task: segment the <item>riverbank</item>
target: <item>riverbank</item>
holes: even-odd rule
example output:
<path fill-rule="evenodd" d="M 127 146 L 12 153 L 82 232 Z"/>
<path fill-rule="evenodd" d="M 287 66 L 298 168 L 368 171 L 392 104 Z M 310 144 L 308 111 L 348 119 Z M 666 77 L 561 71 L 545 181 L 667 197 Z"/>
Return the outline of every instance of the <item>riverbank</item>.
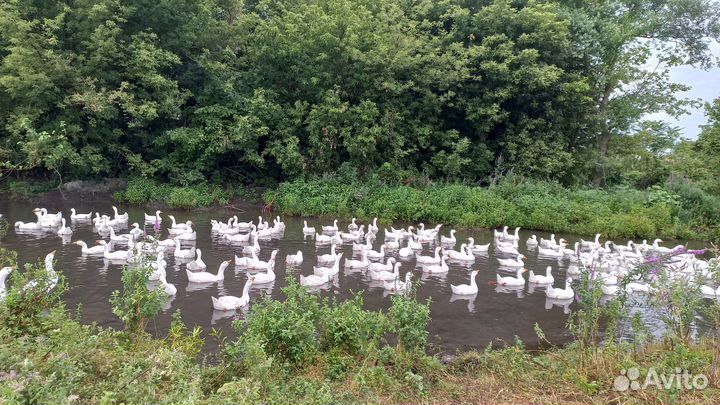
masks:
<path fill-rule="evenodd" d="M 421 187 L 402 186 L 340 181 L 334 178 L 322 180 L 282 183 L 277 189 L 266 192 L 263 197 L 267 206 L 289 215 L 338 217 L 344 219 L 355 217 L 366 222 L 377 216 L 385 223 L 395 220 L 418 222 L 442 223 L 449 226 L 496 228 L 506 225 L 525 229 L 588 235 L 600 233 L 606 238 L 643 238 L 694 239 L 720 242 L 720 198 L 709 195 L 688 184 L 675 183 L 642 191 L 624 188 L 611 190 L 587 189 L 567 189 L 555 183 L 532 181 L 506 180 L 490 187 L 444 184 L 432 184 Z"/>
<path fill-rule="evenodd" d="M 56 293 L 40 296 L 22 292 L 23 277 L 14 278 L 7 299 L 0 307 L 0 395 L 8 403 L 68 403 L 101 404 L 140 403 L 233 404 L 436 403 L 451 404 L 470 403 L 497 404 L 515 403 L 644 404 L 716 403 L 720 398 L 714 354 L 718 342 L 712 338 L 686 343 L 674 339 L 642 345 L 611 341 L 603 346 L 586 346 L 579 342 L 534 353 L 525 349 L 520 341 L 508 342 L 506 348 L 461 353 L 447 362 L 426 354 L 428 306 L 412 298 L 394 297 L 392 307 L 386 312 L 363 310 L 361 297 L 340 303 L 319 298 L 294 284 L 285 289 L 286 301 L 266 300 L 253 305 L 247 319 L 234 323 L 241 336 L 233 342 L 218 336 L 224 350 L 214 358 L 201 358 L 202 341 L 199 329 L 189 330 L 178 313 L 167 336 L 154 337 L 131 326 L 151 321 L 152 297 L 144 292 L 144 274 L 136 278 L 141 288 L 129 292 L 133 284 L 127 282 L 118 302 L 132 295 L 121 308 L 130 309 L 137 305 L 147 318 L 138 319 L 128 312 L 116 312 L 127 322 L 125 332 L 79 324 L 76 316 L 61 305 L 62 280 Z M 709 377 L 709 386 L 698 389 L 683 386 L 670 389 L 653 387 L 621 391 L 623 370 L 638 369 L 643 381 L 650 369 L 664 376 L 676 374 L 677 368 Z M 4 253 L 0 260 L 9 260 Z"/>
<path fill-rule="evenodd" d="M 556 183 L 530 180 L 505 179 L 492 186 L 484 187 L 458 184 L 432 183 L 410 186 L 348 180 L 330 176 L 320 180 L 285 182 L 271 189 L 203 184 L 189 186 L 167 185 L 153 180 L 136 178 L 127 180 L 113 179 L 103 182 L 67 182 L 60 191 L 49 183 L 30 180 L 9 181 L 1 188 L 18 198 L 30 198 L 49 193 L 110 193 L 116 202 L 164 208 L 191 209 L 215 207 L 260 206 L 289 215 L 332 217 L 347 220 L 353 217 L 366 222 L 377 216 L 384 225 L 395 221 L 442 223 L 449 226 L 477 228 L 521 227 L 525 229 L 586 235 L 601 233 L 604 238 L 686 239 L 720 242 L 720 198 L 706 193 L 691 184 L 676 182 L 641 190 L 627 188 L 601 189 L 567 189 Z"/>

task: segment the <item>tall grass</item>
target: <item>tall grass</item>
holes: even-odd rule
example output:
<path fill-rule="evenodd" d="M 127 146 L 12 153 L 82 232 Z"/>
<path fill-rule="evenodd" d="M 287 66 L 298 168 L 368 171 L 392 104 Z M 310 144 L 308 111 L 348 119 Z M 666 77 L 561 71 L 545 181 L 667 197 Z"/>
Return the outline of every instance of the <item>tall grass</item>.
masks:
<path fill-rule="evenodd" d="M 720 199 L 687 185 L 672 185 L 667 188 L 642 191 L 625 188 L 609 190 L 585 189 L 571 190 L 552 182 L 504 180 L 493 186 L 485 187 L 454 184 L 432 184 L 422 187 L 415 187 L 377 183 L 346 182 L 330 177 L 318 180 L 287 182 L 264 195 L 265 202 L 290 215 L 327 215 L 345 217 L 354 216 L 366 221 L 378 216 L 382 221 L 427 221 L 459 226 L 493 228 L 505 225 L 522 227 L 527 229 L 584 234 L 600 233 L 609 238 L 650 238 L 657 237 L 720 240 Z"/>

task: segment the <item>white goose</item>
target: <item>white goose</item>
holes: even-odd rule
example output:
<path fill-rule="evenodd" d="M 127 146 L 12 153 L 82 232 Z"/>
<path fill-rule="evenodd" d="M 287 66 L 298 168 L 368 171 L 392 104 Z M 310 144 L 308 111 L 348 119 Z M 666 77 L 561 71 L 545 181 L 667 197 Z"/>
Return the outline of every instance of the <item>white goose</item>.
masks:
<path fill-rule="evenodd" d="M 286 256 L 286 264 L 291 265 L 299 265 L 303 263 L 303 255 L 302 251 L 298 250 L 296 254 L 291 254 Z"/>
<path fill-rule="evenodd" d="M 357 218 L 353 217 L 350 224 L 349 223 L 347 228 L 349 232 L 354 232 L 358 230 L 359 228 L 357 224 L 356 223 L 356 219 Z"/>
<path fill-rule="evenodd" d="M 526 245 L 531 246 L 537 246 L 538 244 L 537 236 L 534 234 L 526 241 Z"/>
<path fill-rule="evenodd" d="M 5 267 L 1 269 L 0 270 L 0 302 L 2 302 L 7 294 L 6 280 L 7 278 L 11 273 L 13 269 L 12 267 Z"/>
<path fill-rule="evenodd" d="M 441 262 L 440 250 L 441 252 L 442 248 L 440 247 L 436 247 L 434 256 L 428 256 L 420 255 L 416 257 L 416 259 L 417 263 L 422 264 L 436 264 Z"/>
<path fill-rule="evenodd" d="M 42 214 L 40 209 L 36 208 L 33 211 L 37 218 L 37 222 L 33 222 L 25 223 L 21 221 L 15 222 L 14 227 L 23 230 L 38 230 L 42 228 L 41 222 L 42 220 Z"/>
<path fill-rule="evenodd" d="M 317 264 L 333 263 L 336 261 L 337 257 L 336 249 L 337 245 L 333 244 L 330 249 L 330 253 L 317 256 Z"/>
<path fill-rule="evenodd" d="M 483 245 L 476 245 L 474 242 L 474 238 L 470 237 L 468 238 L 469 242 L 468 247 L 472 253 L 479 254 L 483 254 L 488 252 L 489 251 L 490 243 Z"/>
<path fill-rule="evenodd" d="M 423 267 L 423 271 L 432 274 L 437 274 L 446 273 L 449 271 L 449 267 L 446 263 L 444 255 L 443 257 L 442 255 L 440 264 L 434 264 L 428 265 Z"/>
<path fill-rule="evenodd" d="M 57 232 L 57 235 L 72 235 L 73 232 L 71 228 L 66 226 L 66 222 L 65 218 L 61 218 L 61 226 Z"/>
<path fill-rule="evenodd" d="M 316 244 L 321 244 L 319 245 L 333 243 L 342 244 L 342 238 L 339 237 L 339 235 L 331 236 L 319 234 L 316 233 L 316 237 L 315 238 Z"/>
<path fill-rule="evenodd" d="M 154 281 L 159 280 L 161 276 L 166 276 L 166 264 L 163 253 L 158 253 L 156 260 L 156 262 L 151 264 L 152 270 L 148 277 L 149 281 Z"/>
<path fill-rule="evenodd" d="M 599 233 L 595 235 L 594 241 L 586 241 L 582 239 L 581 238 L 580 243 L 581 247 L 586 248 L 593 248 L 600 247 L 599 238 L 600 240 L 601 233 L 600 235 Z"/>
<path fill-rule="evenodd" d="M 112 206 L 112 208 L 114 212 L 114 219 L 120 223 L 127 223 L 129 218 L 129 214 L 126 212 L 122 214 L 120 214 L 116 206 Z"/>
<path fill-rule="evenodd" d="M 187 229 L 187 224 L 185 223 L 177 223 L 175 217 L 172 215 L 168 215 L 172 222 L 171 225 L 171 229 L 180 229 L 182 230 Z"/>
<path fill-rule="evenodd" d="M 167 247 L 173 247 L 177 244 L 176 243 L 174 239 L 170 238 L 163 240 L 158 240 L 151 235 L 146 236 L 152 243 L 156 243 L 160 246 Z"/>
<path fill-rule="evenodd" d="M 128 244 L 130 240 L 134 239 L 133 238 L 131 234 L 125 234 L 117 235 L 113 227 L 109 227 L 110 239 L 110 241 L 119 244 Z"/>
<path fill-rule="evenodd" d="M 408 246 L 403 247 L 399 249 L 398 254 L 400 257 L 405 258 L 409 258 L 414 256 L 415 254 L 414 250 L 410 247 L 408 242 Z"/>
<path fill-rule="evenodd" d="M 397 279 L 393 281 L 385 281 L 383 284 L 383 288 L 388 291 L 392 293 L 407 293 L 411 288 L 411 282 L 412 272 L 407 272 L 405 278 L 404 282 Z"/>
<path fill-rule="evenodd" d="M 275 281 L 276 277 L 274 270 L 274 264 L 275 264 L 274 260 L 270 260 L 267 265 L 266 269 L 266 273 L 259 273 L 254 275 L 254 279 L 253 284 L 266 284 Z"/>
<path fill-rule="evenodd" d="M 521 228 L 520 227 L 516 227 L 514 231 L 514 234 L 509 234 L 505 231 L 503 235 L 503 239 L 518 242 L 520 239 L 519 232 Z"/>
<path fill-rule="evenodd" d="M 525 266 L 525 264 L 523 260 L 527 257 L 525 255 L 519 254 L 516 259 L 505 259 L 497 258 L 498 262 L 503 266 L 510 267 L 521 267 L 521 268 Z"/>
<path fill-rule="evenodd" d="M 224 233 L 226 234 L 222 234 L 222 239 L 227 240 L 232 243 L 236 243 L 249 242 L 249 241 L 251 234 L 249 233 L 242 234 L 240 233 L 234 234 Z"/>
<path fill-rule="evenodd" d="M 224 280 L 224 272 L 231 262 L 231 260 L 226 260 L 220 264 L 217 274 L 213 274 L 205 271 L 201 272 L 193 272 L 187 269 L 186 270 L 187 277 L 190 283 L 212 283 Z"/>
<path fill-rule="evenodd" d="M 381 271 L 392 271 L 395 260 L 395 259 L 391 257 L 387 259 L 387 263 L 386 264 L 380 263 L 370 263 L 367 270 L 376 272 Z"/>
<path fill-rule="evenodd" d="M 540 241 L 539 246 L 547 248 L 552 248 L 557 246 L 557 243 L 555 239 L 555 234 L 551 234 L 549 241 L 541 237 Z"/>
<path fill-rule="evenodd" d="M 307 220 L 302 221 L 304 222 L 303 233 L 306 234 L 316 234 L 316 230 L 315 227 L 309 227 L 307 221 Z"/>
<path fill-rule="evenodd" d="M 243 249 L 243 254 L 259 254 L 261 249 L 259 243 L 259 239 L 256 237 L 254 232 L 249 233 L 253 239 L 253 244 L 249 246 L 244 246 Z"/>
<path fill-rule="evenodd" d="M 448 237 L 441 235 L 441 244 L 446 245 L 455 245 L 455 244 L 457 240 L 455 236 L 456 230 L 451 228 L 450 232 L 450 236 Z"/>
<path fill-rule="evenodd" d="M 143 234 L 144 236 L 144 230 L 140 228 L 140 225 L 136 222 L 132 224 L 132 229 L 130 229 L 128 233 L 135 239 L 141 238 Z"/>
<path fill-rule="evenodd" d="M 332 267 L 329 268 L 325 267 L 314 267 L 314 274 L 320 276 L 324 274 L 328 276 L 328 278 L 333 277 L 339 273 L 340 269 L 339 263 L 343 255 L 343 253 L 338 254 Z"/>
<path fill-rule="evenodd" d="M 377 223 L 378 218 L 376 216 L 373 220 L 372 224 L 368 226 L 368 230 L 373 233 L 377 233 L 379 230 Z"/>
<path fill-rule="evenodd" d="M 110 253 L 110 245 L 106 241 L 102 240 L 95 241 L 100 244 L 104 247 L 103 257 L 110 260 L 127 260 L 130 256 L 130 250 L 117 250 Z"/>
<path fill-rule="evenodd" d="M 408 241 L 408 247 L 414 250 L 422 250 L 423 248 L 422 243 L 418 242 L 415 238 L 414 235 L 411 235 Z"/>
<path fill-rule="evenodd" d="M 329 275 L 324 273 L 321 275 L 315 275 L 315 274 L 307 276 L 300 275 L 300 285 L 308 287 L 315 287 L 320 286 L 326 284 L 330 281 Z"/>
<path fill-rule="evenodd" d="M 396 263 L 393 268 L 393 271 L 389 271 L 369 272 L 368 274 L 371 280 L 382 281 L 393 281 L 399 278 L 399 270 L 401 263 Z"/>
<path fill-rule="evenodd" d="M 229 311 L 238 309 L 244 307 L 249 304 L 249 293 L 250 287 L 253 283 L 254 277 L 250 276 L 246 282 L 243 289 L 243 293 L 241 297 L 229 296 L 223 296 L 216 298 L 211 296 L 213 307 L 214 309 L 220 311 Z"/>
<path fill-rule="evenodd" d="M 92 210 L 90 213 L 84 214 L 77 214 L 75 208 L 71 208 L 71 212 L 70 219 L 73 220 L 80 220 L 78 221 L 90 220 L 92 217 Z"/>
<path fill-rule="evenodd" d="M 178 258 L 193 258 L 196 256 L 195 253 L 195 248 L 193 247 L 189 249 L 181 249 L 179 240 L 176 238 L 173 240 L 175 241 L 175 245 L 174 256 Z"/>
<path fill-rule="evenodd" d="M 338 225 L 337 227 L 338 221 L 336 218 L 333 223 L 333 225 L 329 226 L 322 226 L 322 231 L 325 232 L 329 233 L 333 233 L 338 231 Z"/>
<path fill-rule="evenodd" d="M 193 241 L 197 239 L 197 235 L 196 231 L 194 231 L 192 227 L 193 223 L 191 221 L 187 221 L 187 228 L 184 232 L 177 235 L 176 234 L 176 239 L 181 240 L 188 240 Z"/>
<path fill-rule="evenodd" d="M 363 252 L 361 260 L 347 259 L 345 262 L 344 266 L 348 268 L 359 269 L 367 268 L 368 267 L 370 263 L 367 256 L 367 251 L 366 251 L 364 252 Z"/>
<path fill-rule="evenodd" d="M 247 264 L 248 268 L 253 269 L 263 269 L 267 268 L 268 264 L 271 262 L 275 262 L 276 257 L 278 250 L 276 249 L 271 252 L 271 258 L 267 261 L 260 260 L 254 252 L 252 258 L 253 259 L 249 259 Z"/>
<path fill-rule="evenodd" d="M 534 284 L 550 284 L 554 283 L 554 278 L 551 273 L 552 268 L 551 266 L 547 266 L 545 275 L 535 275 L 532 269 L 529 273 L 529 283 Z"/>
<path fill-rule="evenodd" d="M 56 251 L 52 251 L 46 255 L 44 263 L 46 272 L 48 273 L 49 278 L 47 284 L 47 291 L 52 290 L 57 284 L 59 280 L 59 276 L 55 271 L 53 262 Z M 28 282 L 23 289 L 24 290 L 35 288 L 38 284 L 38 280 L 34 279 Z"/>
<path fill-rule="evenodd" d="M 167 282 L 165 273 L 164 275 L 163 273 L 158 280 L 159 283 L 162 289 L 162 291 L 164 291 L 167 296 L 172 296 L 176 295 L 177 291 L 177 290 L 176 286 Z"/>
<path fill-rule="evenodd" d="M 94 247 L 88 247 L 88 245 L 83 241 L 79 240 L 72 243 L 79 245 L 80 247 L 81 245 L 81 251 L 83 254 L 94 255 L 101 255 L 103 254 L 105 250 L 105 246 L 101 245 L 101 244 L 93 246 Z"/>
<path fill-rule="evenodd" d="M 207 266 L 202 259 L 202 253 L 201 249 L 197 248 L 196 249 L 196 255 L 197 255 L 196 259 L 191 262 L 187 263 L 186 268 L 192 271 L 199 271 L 204 270 L 208 267 Z"/>
<path fill-rule="evenodd" d="M 367 254 L 367 258 L 369 259 L 376 260 L 380 259 L 380 260 L 384 259 L 386 253 L 385 250 L 385 245 L 381 245 L 379 251 L 375 251 L 370 249 L 365 249 L 365 254 Z"/>
<path fill-rule="evenodd" d="M 500 244 L 500 245 L 496 245 L 496 251 L 512 255 L 519 255 L 520 253 L 515 246 Z"/>
<path fill-rule="evenodd" d="M 144 213 L 144 219 L 145 223 L 153 224 L 157 222 L 157 223 L 161 223 L 162 219 L 160 215 L 163 211 L 157 210 L 155 214 L 156 215 L 149 215 L 146 213 Z"/>
<path fill-rule="evenodd" d="M 459 251 L 451 250 L 447 251 L 447 256 L 451 259 L 460 261 L 471 262 L 475 262 L 475 257 L 465 243 L 462 243 Z"/>
<path fill-rule="evenodd" d="M 462 295 L 472 295 L 477 293 L 478 289 L 475 278 L 478 273 L 478 270 L 472 270 L 470 277 L 470 285 L 465 284 L 457 285 L 451 285 L 451 289 L 453 294 Z"/>
<path fill-rule="evenodd" d="M 538 247 L 538 254 L 543 256 L 554 257 L 563 257 L 564 253 L 562 245 L 557 245 L 556 247 L 550 248 Z"/>
<path fill-rule="evenodd" d="M 546 290 L 546 295 L 548 298 L 560 300 L 570 299 L 574 298 L 575 294 L 571 286 L 572 280 L 571 278 L 567 278 L 565 284 L 565 288 L 554 288 L 549 285 Z"/>
<path fill-rule="evenodd" d="M 504 226 L 502 231 L 500 231 L 494 230 L 494 238 L 496 239 L 500 239 L 504 237 L 504 235 L 507 235 L 507 229 L 509 228 L 508 226 Z"/>
<path fill-rule="evenodd" d="M 496 281 L 499 286 L 524 286 L 525 280 L 522 275 L 525 270 L 519 267 L 516 271 L 516 277 L 508 276 L 503 277 L 496 273 Z"/>

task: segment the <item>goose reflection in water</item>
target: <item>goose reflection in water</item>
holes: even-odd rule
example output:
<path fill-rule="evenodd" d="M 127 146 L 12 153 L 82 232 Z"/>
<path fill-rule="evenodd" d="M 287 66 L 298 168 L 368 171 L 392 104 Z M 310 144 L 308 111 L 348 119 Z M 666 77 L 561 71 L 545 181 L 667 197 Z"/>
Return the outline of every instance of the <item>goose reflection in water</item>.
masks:
<path fill-rule="evenodd" d="M 476 294 L 470 295 L 464 295 L 452 294 L 450 299 L 449 302 L 452 303 L 456 301 L 460 301 L 464 300 L 468 301 L 467 306 L 468 312 L 470 313 L 474 313 L 475 311 L 475 305 L 474 303 L 477 296 L 477 292 Z"/>
<path fill-rule="evenodd" d="M 497 293 L 501 293 L 510 294 L 514 293 L 516 294 L 518 298 L 524 298 L 525 294 L 524 295 L 524 290 L 525 286 L 524 285 L 520 286 L 510 286 L 504 285 L 506 286 L 497 285 L 495 289 L 496 294 Z"/>
<path fill-rule="evenodd" d="M 563 309 L 564 314 L 570 314 L 570 304 L 573 302 L 574 298 L 564 299 L 560 299 L 546 298 L 545 305 L 545 309 L 548 310 L 552 309 L 554 305 Z"/>

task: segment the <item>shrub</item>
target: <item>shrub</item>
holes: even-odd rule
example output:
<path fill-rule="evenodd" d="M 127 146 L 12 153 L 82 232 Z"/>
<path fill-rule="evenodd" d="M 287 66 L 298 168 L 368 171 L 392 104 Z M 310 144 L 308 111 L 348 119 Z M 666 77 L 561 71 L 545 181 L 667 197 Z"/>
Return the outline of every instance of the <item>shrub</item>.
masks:
<path fill-rule="evenodd" d="M 127 265 L 123 268 L 122 279 L 123 288 L 121 292 L 117 290 L 112 293 L 110 301 L 112 305 L 114 314 L 119 317 L 125 326 L 126 331 L 132 335 L 137 335 L 143 332 L 148 322 L 160 312 L 167 297 L 162 289 L 157 289 L 150 291 L 147 286 L 149 276 L 152 271 L 152 269 L 144 256 L 140 256 L 140 265 L 136 268 L 129 268 Z"/>
<path fill-rule="evenodd" d="M 392 297 L 392 305 L 389 312 L 389 318 L 394 332 L 397 333 L 399 343 L 403 349 L 410 350 L 424 350 L 427 342 L 428 334 L 427 328 L 430 320 L 430 300 L 424 304 L 418 302 L 412 297 L 397 295 Z"/>
<path fill-rule="evenodd" d="M 112 197 L 117 201 L 134 204 L 163 203 L 175 208 L 188 208 L 203 207 L 215 204 L 227 204 L 230 198 L 230 193 L 222 190 L 219 186 L 211 186 L 204 184 L 189 186 L 179 186 L 163 185 L 159 184 L 153 180 L 142 178 L 133 178 L 128 181 L 126 190 L 117 192 Z"/>
<path fill-rule="evenodd" d="M 344 217 L 353 216 L 365 221 L 378 217 L 385 221 L 423 221 L 438 222 L 448 225 L 495 227 L 506 225 L 532 229 L 583 234 L 601 233 L 608 238 L 629 238 L 680 237 L 718 240 L 720 221 L 720 198 L 710 196 L 695 186 L 669 185 L 667 189 L 655 186 L 647 191 L 632 190 L 626 187 L 618 187 L 608 190 L 575 190 L 565 189 L 557 183 L 506 178 L 487 188 L 455 184 L 432 184 L 419 188 L 401 185 L 389 186 L 383 183 L 355 183 L 341 182 L 337 177 L 326 177 L 320 180 L 287 182 L 264 195 L 265 202 L 290 215 L 328 215 Z"/>
<path fill-rule="evenodd" d="M 57 270 L 55 275 L 51 275 L 46 269 L 44 261 L 39 261 L 34 264 L 29 263 L 25 265 L 25 272 L 19 272 L 17 264 L 17 256 L 15 252 L 0 248 L 0 267 L 11 267 L 15 269 L 11 274 L 10 286 L 4 299 L 0 303 L 0 323 L 10 330 L 13 334 L 20 335 L 31 333 L 38 333 L 43 326 L 42 320 L 48 310 L 61 305 L 61 297 L 67 288 L 63 277 Z"/>

